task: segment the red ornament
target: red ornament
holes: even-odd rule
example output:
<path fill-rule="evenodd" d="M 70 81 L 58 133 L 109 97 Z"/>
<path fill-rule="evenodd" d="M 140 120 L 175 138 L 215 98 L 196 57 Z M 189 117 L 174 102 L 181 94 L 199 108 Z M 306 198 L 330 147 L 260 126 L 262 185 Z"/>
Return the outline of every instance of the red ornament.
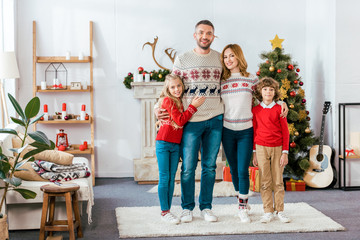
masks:
<path fill-rule="evenodd" d="M 59 151 L 65 151 L 66 149 L 67 148 L 63 145 L 60 145 L 58 148 Z"/>
<path fill-rule="evenodd" d="M 306 103 L 306 99 L 302 99 L 302 103 Z"/>
<path fill-rule="evenodd" d="M 130 72 L 129 71 L 128 76 L 131 76 L 133 74 Z"/>
<path fill-rule="evenodd" d="M 255 74 L 258 76 L 260 76 L 260 71 L 259 71 Z"/>
<path fill-rule="evenodd" d="M 69 118 L 70 117 L 66 116 L 65 115 L 64 120 L 68 120 Z"/>
<path fill-rule="evenodd" d="M 267 63 L 269 63 L 268 59 L 266 62 Z"/>
<path fill-rule="evenodd" d="M 293 97 L 297 96 L 296 95 L 295 91 L 291 91 L 293 92 L 290 92 L 290 96 Z"/>
<path fill-rule="evenodd" d="M 301 81 L 299 83 L 300 86 L 303 86 L 304 83 Z"/>
<path fill-rule="evenodd" d="M 309 115 L 309 111 L 306 111 L 306 114 Z"/>
<path fill-rule="evenodd" d="M 281 73 L 281 69 L 278 69 L 277 72 L 280 73 Z"/>
<path fill-rule="evenodd" d="M 297 67 L 296 72 L 300 72 L 300 69 L 298 68 Z"/>
<path fill-rule="evenodd" d="M 299 82 L 296 80 L 294 80 L 294 84 L 297 84 Z"/>
<path fill-rule="evenodd" d="M 296 143 L 295 142 L 291 142 L 290 145 L 291 148 L 295 148 L 296 147 Z"/>
<path fill-rule="evenodd" d="M 306 120 L 309 121 L 310 121 L 311 118 L 310 117 L 306 117 Z"/>
<path fill-rule="evenodd" d="M 41 117 L 40 120 L 43 121 L 44 119 L 44 117 Z"/>
<path fill-rule="evenodd" d="M 300 74 L 296 73 L 294 74 L 297 76 Z"/>
<path fill-rule="evenodd" d="M 85 116 L 85 120 L 89 120 L 89 116 L 87 116 L 89 115 Z"/>
<path fill-rule="evenodd" d="M 140 73 L 144 70 L 143 67 L 139 67 L 138 70 Z"/>
<path fill-rule="evenodd" d="M 83 145 L 80 145 L 79 148 L 80 151 L 85 151 L 86 149 L 87 148 Z"/>
<path fill-rule="evenodd" d="M 145 78 L 145 76 L 146 72 L 145 71 L 142 73 Z"/>
<path fill-rule="evenodd" d="M 294 66 L 290 64 L 286 67 L 290 70 L 293 70 Z"/>

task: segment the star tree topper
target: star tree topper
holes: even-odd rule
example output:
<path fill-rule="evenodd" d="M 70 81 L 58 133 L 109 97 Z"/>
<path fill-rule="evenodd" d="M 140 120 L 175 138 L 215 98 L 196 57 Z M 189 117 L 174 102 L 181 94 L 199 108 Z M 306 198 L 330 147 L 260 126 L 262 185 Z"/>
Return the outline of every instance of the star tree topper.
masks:
<path fill-rule="evenodd" d="M 275 38 L 272 40 L 268 40 L 271 42 L 273 51 L 276 47 L 277 47 L 281 49 L 282 49 L 282 46 L 281 45 L 284 40 L 285 39 L 279 39 L 278 35 L 276 34 Z"/>

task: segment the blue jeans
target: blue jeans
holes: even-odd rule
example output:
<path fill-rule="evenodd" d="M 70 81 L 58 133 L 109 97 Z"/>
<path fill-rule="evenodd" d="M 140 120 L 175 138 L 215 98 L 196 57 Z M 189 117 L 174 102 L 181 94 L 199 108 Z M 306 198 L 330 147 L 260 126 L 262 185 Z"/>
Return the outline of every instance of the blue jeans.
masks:
<path fill-rule="evenodd" d="M 230 130 L 224 127 L 223 132 L 222 140 L 223 146 L 228 163 L 229 163 L 232 180 L 235 190 L 244 195 L 248 194 L 249 190 L 249 166 L 252 155 L 253 143 L 253 128 L 237 131 Z"/>
<path fill-rule="evenodd" d="M 164 141 L 156 141 L 156 153 L 158 164 L 159 172 L 158 195 L 159 197 L 161 210 L 164 211 L 170 210 L 173 196 L 174 188 L 175 177 L 178 165 L 180 154 L 180 144 L 172 143 Z"/>
<path fill-rule="evenodd" d="M 223 120 L 223 116 L 222 114 L 208 120 L 199 122 L 188 122 L 184 127 L 181 145 L 182 164 L 181 171 L 181 188 L 182 192 L 181 199 L 181 205 L 183 209 L 193 210 L 195 206 L 194 193 L 195 195 L 195 172 L 198 162 L 198 154 L 201 144 L 201 186 L 199 200 L 200 210 L 212 208 L 213 189 L 215 181 L 216 169 L 216 161 L 221 142 Z"/>

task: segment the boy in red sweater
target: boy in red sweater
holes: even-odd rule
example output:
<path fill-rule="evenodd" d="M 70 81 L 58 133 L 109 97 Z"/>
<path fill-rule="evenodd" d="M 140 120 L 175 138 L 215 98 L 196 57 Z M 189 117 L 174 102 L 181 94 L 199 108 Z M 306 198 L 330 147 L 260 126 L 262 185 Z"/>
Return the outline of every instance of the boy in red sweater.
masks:
<path fill-rule="evenodd" d="M 253 115 L 254 140 L 253 155 L 253 166 L 259 166 L 260 180 L 260 191 L 263 204 L 264 214 L 260 220 L 263 224 L 271 221 L 276 214 L 281 222 L 287 223 L 291 221 L 284 213 L 284 196 L 285 194 L 283 180 L 283 172 L 284 168 L 288 163 L 289 135 L 287 119 L 280 117 L 281 111 L 281 106 L 275 103 L 280 97 L 279 90 L 279 84 L 273 79 L 269 77 L 264 77 L 260 82 L 257 87 L 255 94 L 257 98 L 261 103 L 252 109 Z"/>

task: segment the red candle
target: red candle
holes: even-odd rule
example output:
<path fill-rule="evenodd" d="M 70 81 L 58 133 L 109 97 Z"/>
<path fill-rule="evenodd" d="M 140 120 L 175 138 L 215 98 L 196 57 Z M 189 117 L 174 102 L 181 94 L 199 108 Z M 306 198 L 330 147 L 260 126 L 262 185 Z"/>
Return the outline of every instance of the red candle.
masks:
<path fill-rule="evenodd" d="M 81 111 L 85 111 L 86 106 L 85 105 L 84 103 L 81 108 Z"/>
<path fill-rule="evenodd" d="M 88 144 L 87 141 L 84 141 L 83 144 L 86 150 L 88 148 Z"/>
<path fill-rule="evenodd" d="M 62 111 L 66 111 L 66 103 L 63 103 L 62 106 Z"/>
<path fill-rule="evenodd" d="M 48 111 L 48 105 L 46 104 L 44 104 L 44 113 L 47 113 Z"/>

